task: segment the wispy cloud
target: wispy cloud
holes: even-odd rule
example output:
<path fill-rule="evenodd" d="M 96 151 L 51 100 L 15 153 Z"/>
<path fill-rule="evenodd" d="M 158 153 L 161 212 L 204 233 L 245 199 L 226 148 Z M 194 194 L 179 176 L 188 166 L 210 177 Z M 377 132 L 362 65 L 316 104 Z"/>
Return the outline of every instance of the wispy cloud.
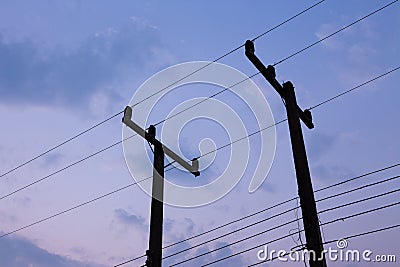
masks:
<path fill-rule="evenodd" d="M 92 267 L 96 266 L 100 267 L 101 265 L 79 262 L 60 255 L 54 254 L 39 247 L 33 243 L 27 240 L 18 238 L 3 238 L 0 242 L 0 265 L 3 266 L 13 267 L 28 266 L 53 267 L 53 266 L 64 267 Z"/>
<path fill-rule="evenodd" d="M 157 30 L 152 27 L 131 20 L 126 25 L 118 29 L 111 28 L 99 33 L 88 39 L 77 49 L 67 52 L 61 49 L 57 49 L 44 55 L 39 46 L 28 40 L 16 42 L 6 41 L 0 34 L 0 101 L 4 104 L 28 104 L 51 105 L 57 104 L 81 106 L 94 105 L 99 102 L 104 102 L 105 97 L 118 99 L 121 92 L 117 91 L 118 84 L 126 78 L 147 68 L 154 67 L 155 62 L 160 63 L 159 55 L 167 52 L 160 39 Z"/>
<path fill-rule="evenodd" d="M 124 209 L 120 208 L 113 211 L 118 221 L 124 224 L 133 225 L 137 226 L 141 228 L 145 227 L 146 225 L 146 220 L 142 217 L 128 212 Z"/>

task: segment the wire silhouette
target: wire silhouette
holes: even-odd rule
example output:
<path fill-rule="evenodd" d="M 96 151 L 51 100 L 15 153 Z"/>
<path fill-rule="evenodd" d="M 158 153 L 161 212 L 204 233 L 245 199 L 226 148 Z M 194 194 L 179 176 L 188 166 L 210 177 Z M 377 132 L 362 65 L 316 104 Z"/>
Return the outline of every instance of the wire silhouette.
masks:
<path fill-rule="evenodd" d="M 282 205 L 294 200 L 298 199 L 298 197 L 295 197 L 258 211 L 240 218 L 211 229 L 201 233 L 166 246 L 163 247 L 163 249 L 167 248 L 198 237 L 204 235 L 232 224 L 238 222 L 256 215 L 271 209 Z M 354 189 L 339 193 L 317 200 L 317 202 L 324 201 L 328 199 L 346 194 L 366 188 L 372 186 L 387 182 L 399 178 L 399 176 L 395 176 L 377 182 L 364 185 Z M 346 182 L 353 181 L 357 179 L 396 167 L 400 165 L 400 164 L 395 164 L 390 166 L 386 167 L 370 172 L 351 178 L 347 179 L 344 181 L 322 188 L 316 191 L 321 191 L 337 186 L 344 184 Z M 144 255 L 129 260 L 114 266 L 120 266 L 146 256 Z M 399 191 L 400 190 L 394 190 L 393 192 L 385 193 L 382 195 L 378 195 L 378 197 L 389 194 Z M 292 211 L 298 207 L 287 210 L 281 214 Z M 287 223 L 289 224 L 301 219 L 302 218 L 297 218 L 294 220 Z M 269 218 L 258 221 L 258 222 L 262 222 L 270 219 Z M 362 201 L 364 201 L 375 198 L 377 197 L 372 197 Z M 171 257 L 169 254 L 165 259 Z M 180 253 L 174 253 L 174 255 L 181 254 Z M 219 237 L 227 236 L 225 234 Z M 218 239 L 219 238 L 215 238 L 211 241 Z M 243 228 L 243 229 L 248 228 L 248 226 Z M 239 228 L 235 231 L 238 232 Z M 256 223 L 251 224 L 254 225 L 258 223 Z M 192 247 L 198 247 L 197 245 Z M 187 249 L 183 250 L 187 252 Z"/>
<path fill-rule="evenodd" d="M 396 206 L 400 204 L 400 202 L 397 202 L 382 206 L 381 206 L 377 208 L 371 209 L 361 212 L 335 219 L 328 222 L 326 222 L 320 225 L 326 225 L 346 220 L 352 218 L 356 217 L 370 213 Z M 273 241 L 257 245 L 252 247 L 238 252 L 220 259 L 213 261 L 202 266 L 208 266 L 213 264 L 241 254 L 252 250 L 261 246 L 275 242 L 291 236 L 291 234 L 289 234 L 278 238 L 273 240 Z M 260 264 L 263 262 L 260 262 L 256 264 Z M 305 230 L 300 230 L 303 231 Z"/>
<path fill-rule="evenodd" d="M 56 174 L 80 163 L 117 145 L 122 143 L 122 142 L 131 138 L 138 134 L 134 134 L 130 136 L 109 146 L 87 156 L 69 165 L 35 181 L 29 184 L 15 190 L 10 193 L 0 197 L 0 201 L 1 200 L 29 187 L 42 181 L 47 179 Z M 363 83 L 330 98 L 322 102 L 311 107 L 310 109 L 318 107 L 340 97 L 364 86 L 370 83 L 388 75 L 400 69 L 400 66 L 388 71 L 364 82 Z M 203 157 L 207 155 L 229 146 L 234 143 L 238 142 L 263 131 L 278 125 L 287 120 L 288 119 L 284 119 L 273 124 L 253 132 L 250 134 L 232 142 L 210 151 L 198 157 L 199 158 Z M 205 98 L 202 101 L 188 107 L 186 110 L 203 102 L 204 102 Z M 234 86 L 248 79 L 245 79 L 233 85 Z M 175 116 L 172 116 L 162 121 L 170 119 Z M 174 115 L 177 115 L 181 112 L 179 112 Z M 250 77 L 256 76 L 255 74 Z M 227 89 L 225 88 L 223 91 Z"/>
<path fill-rule="evenodd" d="M 258 236 L 290 224 L 295 223 L 302 219 L 297 217 L 293 220 L 284 223 L 279 225 L 272 228 L 267 229 L 252 235 L 230 243 L 198 255 L 192 257 L 186 260 L 176 263 L 170 266 L 176 266 L 181 264 L 192 260 L 230 246 L 244 241 Z M 379 194 L 368 197 L 358 200 L 354 201 L 344 204 L 328 208 L 317 213 L 319 214 L 334 210 L 345 207 L 357 204 L 370 200 L 396 193 L 400 191 L 400 188 L 394 190 Z M 204 242 L 198 245 L 192 246 L 190 248 L 182 250 L 179 252 L 175 253 L 163 258 L 164 259 L 168 258 L 197 247 L 204 244 L 208 243 L 222 237 L 229 235 L 230 234 L 225 234 L 215 238 L 211 239 L 210 241 Z M 237 229 L 234 233 L 238 232 L 238 230 L 242 230 L 260 223 L 266 221 L 264 219 L 244 227 Z M 320 202 L 338 196 L 343 195 L 343 193 L 333 195 L 328 198 L 319 199 L 315 202 Z M 279 216 L 283 214 L 294 210 L 298 208 L 297 207 L 287 210 L 274 216 L 275 217 Z M 345 194 L 349 193 L 366 188 L 366 185 L 350 191 L 346 191 Z M 305 230 L 299 230 L 293 234 L 299 234 Z M 385 182 L 389 181 L 394 179 L 384 179 Z M 289 237 L 293 235 L 292 233 L 289 233 Z M 395 176 L 395 178 L 399 178 L 400 176 Z"/>
<path fill-rule="evenodd" d="M 116 117 L 124 113 L 123 109 L 122 111 L 118 112 L 111 116 L 81 132 L 67 139 L 59 144 L 52 147 L 28 160 L 24 162 L 1 174 L 0 177 L 1 178 L 22 167 L 66 144 L 94 129 Z M 171 84 L 137 102 L 130 107 L 136 106 L 163 91 L 174 85 L 198 72 L 214 63 L 235 52 L 244 46 L 244 44 L 239 46 L 220 56 L 204 66 L 190 73 Z M 253 38 L 254 41 L 280 27 L 324 2 L 326 0 L 322 0 L 305 9 L 275 26 Z"/>
<path fill-rule="evenodd" d="M 396 0 L 376 10 L 349 24 L 313 43 L 283 59 L 274 64 L 275 66 L 305 51 L 327 39 L 350 27 L 355 24 L 360 22 L 365 19 L 399 1 L 400 0 Z M 257 72 L 249 77 L 230 86 L 218 92 L 212 96 L 201 101 L 195 104 L 190 106 L 182 111 L 179 112 L 158 122 L 154 125 L 160 124 L 186 111 L 215 96 L 224 92 L 233 87 L 238 85 L 243 82 L 259 74 L 261 72 Z M 42 178 L 16 190 L 6 195 L 1 197 L 0 200 L 16 193 L 31 186 L 54 175 L 52 174 L 46 178 Z M 358 88 L 369 83 L 387 75 L 399 69 L 400 67 L 396 67 L 396 68 L 370 80 L 361 85 L 357 87 Z M 164 90 L 177 83 L 186 77 L 180 79 L 174 83 L 154 93 L 153 95 Z M 213 61 L 204 66 L 198 70 L 196 70 L 191 74 L 189 76 L 197 72 L 202 69 L 209 64 L 211 64 L 215 61 Z M 339 95 L 325 101 L 326 103 L 341 96 Z M 98 154 L 97 152 L 88 156 L 80 162 L 92 157 L 94 154 Z M 341 95 L 346 94 L 351 91 L 357 89 L 353 88 L 345 92 Z M 140 101 L 132 106 L 133 107 L 141 103 Z M 115 143 L 113 146 L 123 142 L 122 141 Z M 150 98 L 152 95 L 148 96 L 145 100 Z M 71 164 L 72 166 L 68 166 L 67 168 L 71 167 L 76 164 Z M 314 108 L 320 105 L 318 104 L 312 108 Z M 112 115 L 117 116 L 118 114 Z M 255 133 L 260 132 L 259 130 Z M 104 151 L 108 149 L 103 149 Z"/>

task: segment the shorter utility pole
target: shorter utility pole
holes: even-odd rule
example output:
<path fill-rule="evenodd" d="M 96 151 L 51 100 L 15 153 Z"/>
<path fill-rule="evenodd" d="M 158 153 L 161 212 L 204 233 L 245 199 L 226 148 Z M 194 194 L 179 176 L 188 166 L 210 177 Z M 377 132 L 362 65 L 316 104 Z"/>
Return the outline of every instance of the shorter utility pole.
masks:
<path fill-rule="evenodd" d="M 303 111 L 297 104 L 294 88 L 292 82 L 287 82 L 282 85 L 276 80 L 275 68 L 270 65 L 266 68 L 263 64 L 255 55 L 254 43 L 248 39 L 245 44 L 245 53 L 248 58 L 255 66 L 278 93 L 284 101 L 286 108 L 290 135 L 298 187 L 298 191 L 302 213 L 305 234 L 307 243 L 306 246 L 309 252 L 309 261 L 310 267 L 327 267 L 324 255 L 324 251 L 315 201 L 304 142 L 300 121 L 300 118 L 309 129 L 315 128 L 312 122 L 311 112 L 308 110 Z"/>
<path fill-rule="evenodd" d="M 146 252 L 147 259 L 146 264 L 147 267 L 161 267 L 162 255 L 163 210 L 164 180 L 164 159 L 166 154 L 190 172 L 196 176 L 201 175 L 198 170 L 199 166 L 197 158 L 192 160 L 192 165 L 189 164 L 171 150 L 156 139 L 156 129 L 154 125 L 150 126 L 147 132 L 131 120 L 132 115 L 132 111 L 131 107 L 127 106 L 124 111 L 124 115 L 122 122 L 148 141 L 154 148 L 153 174 L 152 189 L 151 214 L 150 217 L 150 227 L 149 248 Z"/>

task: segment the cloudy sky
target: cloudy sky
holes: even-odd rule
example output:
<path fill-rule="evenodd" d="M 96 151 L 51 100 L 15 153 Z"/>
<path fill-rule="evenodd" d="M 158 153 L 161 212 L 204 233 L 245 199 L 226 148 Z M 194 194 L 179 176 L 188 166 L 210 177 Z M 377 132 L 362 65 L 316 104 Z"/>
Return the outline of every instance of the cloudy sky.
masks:
<path fill-rule="evenodd" d="M 3 174 L 101 121 L 123 110 L 141 84 L 158 72 L 175 64 L 192 61 L 212 61 L 310 6 L 309 1 L 170 1 L 79 1 L 35 1 L 0 1 L 0 173 Z M 33 223 L 128 185 L 134 181 L 125 161 L 123 147 L 119 144 L 84 161 L 15 193 L 9 194 L 121 140 L 123 126 L 119 115 L 96 128 L 0 178 L 0 231 L 4 236 L 0 238 L 0 266 L 112 266 L 143 254 L 148 249 L 150 198 L 139 186 L 131 186 L 108 196 L 35 225 L 17 230 Z M 395 71 L 382 78 L 312 110 L 315 129 L 303 128 L 314 189 L 319 189 L 362 174 L 399 163 L 400 159 L 399 91 L 396 85 L 400 82 L 399 72 Z M 276 66 L 277 78 L 280 82 L 292 81 L 295 86 L 299 106 L 308 108 L 400 66 L 399 49 L 400 6 L 398 2 Z M 166 246 L 296 196 L 297 188 L 287 122 L 276 125 L 276 150 L 273 164 L 265 181 L 255 193 L 248 193 L 248 187 L 260 156 L 260 134 L 250 138 L 250 161 L 240 181 L 234 189 L 218 201 L 196 208 L 165 207 L 163 241 Z M 256 40 L 256 53 L 265 64 L 273 64 L 334 32 L 344 26 L 391 2 L 366 0 L 336 1 L 329 0 Z M 257 253 L 266 242 L 296 231 L 303 225 L 291 224 L 203 256 L 180 266 L 199 266 L 250 248 L 254 249 L 211 266 L 245 266 L 258 262 Z M 324 240 L 328 241 L 397 224 L 400 219 L 399 206 L 395 206 L 323 226 Z M 165 142 L 179 143 L 184 156 L 189 159 L 201 154 L 198 148 L 199 141 L 206 138 L 213 139 L 217 148 L 231 141 L 223 126 L 206 119 L 189 122 L 178 137 L 166 134 Z M 169 258 L 163 264 L 168 266 L 295 219 L 298 214 L 291 212 Z M 180 103 L 198 97 L 210 96 L 221 89 L 211 86 L 193 85 L 180 88 L 165 95 L 161 107 L 154 110 L 146 127 L 163 119 Z M 376 254 L 395 254 L 400 261 L 399 228 L 348 240 L 350 249 L 371 250 Z M 175 168 L 165 174 L 167 180 L 189 186 L 196 186 L 215 180 L 229 164 L 230 147 L 218 152 L 214 161 L 198 179 Z M 229 226 L 164 250 L 165 256 L 295 207 L 297 201 L 293 201 Z M 321 224 L 357 213 L 397 202 L 400 196 L 397 192 L 343 208 L 320 213 Z M 317 203 L 319 211 L 400 188 L 400 181 L 393 180 Z M 398 175 L 399 167 L 374 174 L 315 194 L 316 200 Z M 214 98 L 231 107 L 243 122 L 249 133 L 258 129 L 251 108 L 244 106 L 232 92 L 226 92 Z M 259 74 L 253 80 L 269 103 L 275 122 L 286 118 L 285 109 L 280 98 Z M 241 48 L 217 62 L 231 66 L 249 76 L 257 72 Z M 152 171 L 145 165 L 151 149 L 140 146 L 136 151 L 134 165 L 137 179 L 146 178 Z M 270 245 L 270 249 L 290 249 L 299 243 L 297 234 Z M 329 262 L 329 266 L 365 266 L 366 263 Z M 145 262 L 142 258 L 124 266 L 139 266 Z M 280 266 L 287 263 L 274 262 L 264 266 Z M 378 266 L 396 266 L 392 262 Z M 292 266 L 303 266 L 297 261 Z M 334 243 L 325 246 L 337 247 Z"/>

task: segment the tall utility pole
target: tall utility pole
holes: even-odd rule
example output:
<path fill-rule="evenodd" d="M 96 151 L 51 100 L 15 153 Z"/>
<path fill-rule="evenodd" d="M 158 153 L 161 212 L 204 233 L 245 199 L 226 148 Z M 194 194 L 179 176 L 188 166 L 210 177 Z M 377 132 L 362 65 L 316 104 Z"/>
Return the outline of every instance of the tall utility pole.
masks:
<path fill-rule="evenodd" d="M 162 255 L 163 206 L 164 184 L 164 159 L 166 154 L 176 162 L 183 166 L 183 167 L 196 176 L 200 175 L 198 169 L 199 167 L 197 158 L 192 160 L 192 165 L 189 164 L 171 150 L 156 139 L 156 129 L 152 124 L 149 128 L 147 132 L 131 120 L 132 115 L 132 111 L 131 107 L 127 106 L 124 111 L 124 115 L 122 122 L 141 136 L 147 140 L 150 144 L 154 146 L 153 179 L 152 184 L 152 199 L 151 204 L 150 227 L 149 248 L 146 252 L 147 257 L 146 264 L 147 267 L 161 267 Z"/>
<path fill-rule="evenodd" d="M 319 223 L 308 163 L 304 142 L 300 121 L 300 118 L 309 129 L 315 128 L 312 122 L 311 112 L 308 110 L 303 111 L 297 104 L 294 88 L 291 82 L 287 82 L 282 85 L 276 80 L 275 68 L 272 66 L 265 67 L 261 61 L 254 54 L 255 50 L 253 41 L 248 40 L 245 44 L 245 53 L 248 58 L 278 93 L 285 102 L 289 127 L 291 141 L 298 187 L 298 192 L 302 214 L 306 240 L 306 247 L 309 253 L 309 261 L 310 267 L 327 267 L 325 258 Z"/>

